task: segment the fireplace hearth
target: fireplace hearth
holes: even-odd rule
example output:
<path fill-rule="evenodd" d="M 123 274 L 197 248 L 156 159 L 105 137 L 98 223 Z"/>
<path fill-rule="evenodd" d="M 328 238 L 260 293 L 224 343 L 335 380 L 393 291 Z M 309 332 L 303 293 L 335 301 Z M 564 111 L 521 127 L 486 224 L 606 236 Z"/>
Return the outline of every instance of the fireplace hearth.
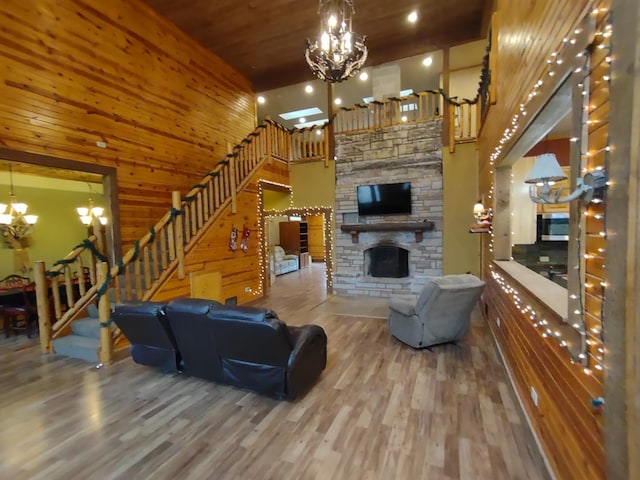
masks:
<path fill-rule="evenodd" d="M 409 276 L 408 256 L 409 251 L 401 247 L 385 245 L 370 248 L 364 251 L 364 256 L 365 274 L 373 277 L 392 278 L 403 278 Z"/>

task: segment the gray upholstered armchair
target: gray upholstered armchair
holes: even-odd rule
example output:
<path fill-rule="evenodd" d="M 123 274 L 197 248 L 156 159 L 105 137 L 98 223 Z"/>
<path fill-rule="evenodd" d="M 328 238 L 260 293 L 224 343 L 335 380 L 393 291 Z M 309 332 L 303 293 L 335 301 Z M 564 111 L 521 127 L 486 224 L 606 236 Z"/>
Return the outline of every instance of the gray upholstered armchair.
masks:
<path fill-rule="evenodd" d="M 392 297 L 389 302 L 390 311 L 388 321 L 389 328 L 392 335 L 401 341 L 415 348 L 421 348 L 448 342 L 458 341 L 466 335 L 469 329 L 471 312 L 479 299 L 485 284 L 481 279 L 469 274 L 451 275 L 430 279 L 427 284 L 422 290 L 416 302 L 410 302 Z"/>

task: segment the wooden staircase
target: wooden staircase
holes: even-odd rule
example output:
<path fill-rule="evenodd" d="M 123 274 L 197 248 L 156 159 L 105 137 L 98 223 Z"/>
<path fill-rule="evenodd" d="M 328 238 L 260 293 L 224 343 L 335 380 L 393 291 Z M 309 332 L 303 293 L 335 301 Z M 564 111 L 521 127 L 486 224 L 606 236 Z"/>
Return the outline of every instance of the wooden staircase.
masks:
<path fill-rule="evenodd" d="M 267 162 L 297 162 L 307 159 L 317 160 L 325 157 L 327 136 L 316 135 L 315 130 L 325 130 L 321 127 L 302 131 L 290 131 L 268 119 L 236 146 L 184 196 L 173 191 L 171 206 L 163 217 L 110 268 L 100 253 L 95 236 L 86 240 L 47 272 L 43 262 L 36 262 L 35 269 L 41 348 L 43 352 L 54 352 L 104 364 L 110 364 L 120 349 L 127 349 L 128 343 L 109 319 L 112 303 L 150 300 L 174 273 L 181 279 L 185 276 L 185 257 L 225 210 L 236 213 L 237 195 L 245 189 L 254 174 Z M 79 282 L 71 273 L 88 269 L 82 267 L 88 263 L 90 267 L 85 280 Z"/>

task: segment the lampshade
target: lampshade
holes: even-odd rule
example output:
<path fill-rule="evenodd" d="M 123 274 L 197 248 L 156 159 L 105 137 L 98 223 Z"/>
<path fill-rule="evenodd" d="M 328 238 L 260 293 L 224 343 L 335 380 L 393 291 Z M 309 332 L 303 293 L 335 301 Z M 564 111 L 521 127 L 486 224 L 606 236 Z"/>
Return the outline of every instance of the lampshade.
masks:
<path fill-rule="evenodd" d="M 559 164 L 554 153 L 546 153 L 536 157 L 535 162 L 533 167 L 525 179 L 525 183 L 534 184 L 554 181 L 560 181 L 567 178 Z"/>
<path fill-rule="evenodd" d="M 89 197 L 88 207 L 77 207 L 76 210 L 83 225 L 90 226 L 94 224 L 94 220 L 96 220 L 102 225 L 107 225 L 107 218 L 103 216 L 105 209 L 99 206 L 95 206 L 93 199 Z M 89 192 L 91 195 L 92 189 L 91 184 L 88 184 L 89 188 Z"/>
<path fill-rule="evenodd" d="M 480 216 L 484 214 L 485 210 L 483 203 L 479 201 L 479 202 L 476 203 L 473 208 L 473 213 L 475 217 Z"/>

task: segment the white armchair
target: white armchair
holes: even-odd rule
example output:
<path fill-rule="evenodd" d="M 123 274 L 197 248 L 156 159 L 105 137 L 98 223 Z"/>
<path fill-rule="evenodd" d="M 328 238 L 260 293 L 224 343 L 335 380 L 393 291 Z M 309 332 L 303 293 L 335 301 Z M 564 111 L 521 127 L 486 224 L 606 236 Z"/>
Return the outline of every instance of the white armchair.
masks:
<path fill-rule="evenodd" d="M 470 326 L 470 316 L 484 288 L 485 282 L 470 274 L 451 275 L 430 279 L 427 284 L 422 290 L 416 302 L 410 302 L 392 297 L 389 302 L 389 312 L 388 324 L 391 334 L 399 340 L 415 348 L 422 348 L 443 343 L 458 341 L 466 335 Z"/>
<path fill-rule="evenodd" d="M 275 275 L 279 275 L 293 271 L 298 270 L 299 268 L 299 260 L 298 255 L 286 254 L 284 250 L 281 246 L 274 246 L 275 268 Z"/>

